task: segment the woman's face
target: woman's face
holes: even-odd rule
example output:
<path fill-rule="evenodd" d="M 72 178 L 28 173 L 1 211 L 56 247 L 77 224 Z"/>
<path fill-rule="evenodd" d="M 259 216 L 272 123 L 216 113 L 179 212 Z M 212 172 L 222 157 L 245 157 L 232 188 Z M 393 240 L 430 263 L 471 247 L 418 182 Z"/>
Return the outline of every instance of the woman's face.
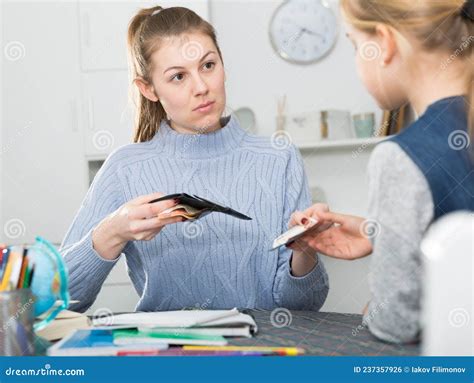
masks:
<path fill-rule="evenodd" d="M 216 47 L 211 38 L 203 33 L 196 32 L 163 39 L 158 50 L 152 56 L 153 67 L 152 80 L 155 93 L 171 122 L 172 128 L 181 133 L 203 133 L 215 130 L 220 128 L 220 119 L 223 113 L 226 101 L 224 68 Z"/>

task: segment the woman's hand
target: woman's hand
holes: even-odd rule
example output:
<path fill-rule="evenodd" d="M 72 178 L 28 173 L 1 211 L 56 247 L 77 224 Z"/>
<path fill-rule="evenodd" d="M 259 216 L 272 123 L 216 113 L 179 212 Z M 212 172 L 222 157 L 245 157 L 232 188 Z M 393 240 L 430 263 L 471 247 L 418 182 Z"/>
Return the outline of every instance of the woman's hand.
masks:
<path fill-rule="evenodd" d="M 319 210 L 316 214 L 318 220 L 325 223 L 332 222 L 336 224 L 323 231 L 318 230 L 309 232 L 302 236 L 296 241 L 300 247 L 307 247 L 331 257 L 348 260 L 352 260 L 364 257 L 368 255 L 372 252 L 372 245 L 367 235 L 364 234 L 364 228 L 365 222 L 364 218 Z"/>
<path fill-rule="evenodd" d="M 158 202 L 150 204 L 149 202 L 164 195 L 160 193 L 152 193 L 154 194 L 145 195 L 138 197 L 126 203 L 99 223 L 97 227 L 93 230 L 92 239 L 94 249 L 104 258 L 110 260 L 117 259 L 127 242 L 131 240 L 152 240 L 166 225 L 183 221 L 184 218 L 165 213 L 159 214 L 176 205 L 176 201 L 171 200 Z"/>
<path fill-rule="evenodd" d="M 303 276 L 310 272 L 317 264 L 316 250 L 307 245 L 305 242 L 298 239 L 287 246 L 293 250 L 293 255 L 291 259 L 291 264 L 292 274 L 296 276 Z M 302 212 L 298 211 L 294 212 L 290 218 L 289 227 L 297 225 L 310 226 L 314 228 L 310 231 L 315 233 L 326 229 L 333 224 L 330 222 L 325 222 L 319 219 L 319 214 L 329 211 L 328 205 L 322 203 L 318 203 L 313 205 L 309 208 Z"/>

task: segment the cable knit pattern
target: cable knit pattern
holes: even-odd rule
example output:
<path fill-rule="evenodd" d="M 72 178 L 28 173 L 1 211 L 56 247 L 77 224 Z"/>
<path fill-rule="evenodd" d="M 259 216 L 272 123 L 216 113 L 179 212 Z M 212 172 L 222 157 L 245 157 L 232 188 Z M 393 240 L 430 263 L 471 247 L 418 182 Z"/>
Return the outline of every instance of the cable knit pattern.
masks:
<path fill-rule="evenodd" d="M 285 248 L 269 251 L 274 238 L 287 229 L 291 213 L 308 207 L 311 203 L 309 190 L 301 156 L 293 145 L 273 146 L 270 139 L 247 134 L 240 126 L 234 116 L 223 121 L 224 127 L 212 133 L 191 135 L 177 133 L 164 121 L 151 141 L 121 146 L 109 156 L 97 174 L 80 207 L 64 239 L 60 250 L 69 269 L 71 298 L 81 302 L 71 306 L 73 310 L 84 311 L 92 305 L 104 281 L 116 262 L 103 259 L 93 248 L 91 234 L 94 227 L 104 218 L 126 202 L 141 195 L 159 192 L 166 194 L 184 192 L 197 195 L 235 209 L 253 218 L 250 222 L 219 213 L 212 213 L 196 221 L 168 225 L 151 241 L 128 241 L 121 256 L 125 256 L 129 276 L 140 298 L 135 310 L 146 311 L 159 311 L 201 306 L 211 309 L 226 309 L 234 307 L 272 309 L 276 307 L 317 310 L 323 305 L 328 292 L 328 278 L 323 264 L 320 258 L 316 267 L 303 277 L 293 277 L 290 267 L 291 250 Z"/>

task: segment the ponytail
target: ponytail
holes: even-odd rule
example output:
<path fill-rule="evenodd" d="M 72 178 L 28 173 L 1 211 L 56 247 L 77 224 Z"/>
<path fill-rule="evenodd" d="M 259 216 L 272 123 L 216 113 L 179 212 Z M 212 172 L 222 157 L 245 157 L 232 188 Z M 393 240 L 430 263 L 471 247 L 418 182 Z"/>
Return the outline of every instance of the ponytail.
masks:
<path fill-rule="evenodd" d="M 133 142 L 142 142 L 150 140 L 154 135 L 162 120 L 166 115 L 160 101 L 153 102 L 145 97 L 139 92 L 137 87 L 133 85 L 133 81 L 138 77 L 142 77 L 144 81 L 150 82 L 151 80 L 148 75 L 149 69 L 146 61 L 140 59 L 145 55 L 142 54 L 138 40 L 147 19 L 151 17 L 155 13 L 163 9 L 159 6 L 142 9 L 133 17 L 129 25 L 128 34 L 129 62 L 129 71 L 130 69 L 129 79 L 131 83 L 130 92 L 130 97 L 136 108 L 134 136 Z"/>

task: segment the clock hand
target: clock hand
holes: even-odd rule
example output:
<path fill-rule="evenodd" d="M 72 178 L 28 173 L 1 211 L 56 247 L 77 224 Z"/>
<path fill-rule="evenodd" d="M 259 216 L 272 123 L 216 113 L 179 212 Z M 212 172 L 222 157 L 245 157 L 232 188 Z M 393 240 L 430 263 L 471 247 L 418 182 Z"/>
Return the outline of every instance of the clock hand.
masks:
<path fill-rule="evenodd" d="M 292 39 L 295 43 L 304 33 L 304 29 L 300 29 L 300 30 L 296 36 L 296 37 Z"/>
<path fill-rule="evenodd" d="M 323 38 L 325 37 L 321 34 L 314 31 L 310 30 L 306 28 L 303 28 L 303 31 L 309 34 L 317 36 L 321 38 Z"/>
<path fill-rule="evenodd" d="M 319 33 L 314 31 L 300 25 L 291 20 L 290 19 L 290 24 L 292 24 L 297 27 L 301 30 L 310 34 L 317 35 L 321 37 L 324 37 Z"/>

